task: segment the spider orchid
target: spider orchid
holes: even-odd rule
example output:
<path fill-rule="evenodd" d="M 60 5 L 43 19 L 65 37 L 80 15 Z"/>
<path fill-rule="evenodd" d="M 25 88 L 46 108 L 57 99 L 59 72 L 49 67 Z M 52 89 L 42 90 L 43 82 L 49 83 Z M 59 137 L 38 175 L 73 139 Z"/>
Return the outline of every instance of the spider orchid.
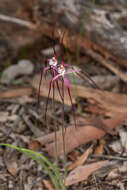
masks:
<path fill-rule="evenodd" d="M 45 80 L 46 78 L 46 74 L 49 69 L 50 73 L 53 77 L 57 75 L 58 63 L 56 56 L 56 53 L 54 48 L 54 57 L 52 57 L 52 58 L 47 60 L 48 66 L 45 67 L 41 72 L 41 76 L 39 84 L 38 97 L 38 105 L 40 101 L 40 92 L 41 84 L 43 76 L 44 74 L 45 76 Z M 59 94 L 62 100 L 63 100 L 63 98 L 60 91 L 58 80 L 56 80 L 56 83 Z"/>
<path fill-rule="evenodd" d="M 45 75 L 45 79 L 46 78 L 46 74 L 49 69 L 51 76 L 52 74 L 52 78 L 49 83 L 49 89 L 48 94 L 45 111 L 45 119 L 46 121 L 46 116 L 47 112 L 48 104 L 49 99 L 51 90 L 53 87 L 53 95 L 54 93 L 54 85 L 56 84 L 58 92 L 63 103 L 64 105 L 64 96 L 61 91 L 59 85 L 59 79 L 62 79 L 60 80 L 62 83 L 62 89 L 64 92 L 64 84 L 67 89 L 67 90 L 70 100 L 72 107 L 73 114 L 74 118 L 75 126 L 76 126 L 75 112 L 74 110 L 71 93 L 69 82 L 67 78 L 66 79 L 66 75 L 71 74 L 77 74 L 80 78 L 85 79 L 89 79 L 88 82 L 93 87 L 99 89 L 99 88 L 93 80 L 92 80 L 87 72 L 83 71 L 80 69 L 76 69 L 72 66 L 64 63 L 64 59 L 62 57 L 61 63 L 58 62 L 57 55 L 55 49 L 55 48 L 53 45 L 54 56 L 50 59 L 47 60 L 48 66 L 47 66 L 43 69 L 41 73 L 41 77 L 39 85 L 38 99 L 38 103 L 39 103 L 40 93 L 40 89 L 43 75 Z M 63 38 L 62 36 L 62 40 L 63 42 Z M 64 34 L 63 35 L 64 37 Z"/>

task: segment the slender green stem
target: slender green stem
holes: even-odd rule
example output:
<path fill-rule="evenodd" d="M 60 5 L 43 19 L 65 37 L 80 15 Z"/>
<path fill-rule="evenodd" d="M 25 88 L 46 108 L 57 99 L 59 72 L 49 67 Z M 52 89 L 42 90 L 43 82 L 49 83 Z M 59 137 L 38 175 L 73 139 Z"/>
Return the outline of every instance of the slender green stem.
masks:
<path fill-rule="evenodd" d="M 66 162 L 66 154 L 65 139 L 65 134 L 64 119 L 64 81 L 62 78 L 62 94 L 63 98 L 62 107 L 62 136 L 63 146 L 63 150 L 64 164 L 64 183 L 66 180 L 67 173 Z"/>
<path fill-rule="evenodd" d="M 54 133 L 55 145 L 55 149 L 56 163 L 56 168 L 58 168 L 58 152 L 57 139 L 57 128 L 56 123 L 56 119 L 54 116 Z M 53 82 L 53 102 L 52 100 L 53 113 L 55 113 L 55 85 Z"/>

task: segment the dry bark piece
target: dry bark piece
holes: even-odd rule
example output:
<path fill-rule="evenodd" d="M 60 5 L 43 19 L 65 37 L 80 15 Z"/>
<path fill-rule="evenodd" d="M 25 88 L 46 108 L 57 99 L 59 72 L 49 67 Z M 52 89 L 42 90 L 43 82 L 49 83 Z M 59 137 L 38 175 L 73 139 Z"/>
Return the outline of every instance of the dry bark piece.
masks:
<path fill-rule="evenodd" d="M 72 150 L 80 145 L 85 144 L 95 139 L 99 139 L 103 137 L 106 133 L 105 131 L 96 127 L 93 126 L 95 125 L 84 125 L 86 126 L 78 127 L 71 126 L 66 129 L 65 137 L 65 141 L 66 153 L 68 153 L 72 151 Z M 46 145 L 46 150 L 50 156 L 55 156 L 55 151 L 54 136 L 54 132 L 43 137 L 38 138 L 34 139 L 39 142 L 40 142 L 41 145 Z M 112 129 L 114 128 L 122 122 L 127 119 L 127 111 L 126 113 L 118 115 L 117 114 L 114 118 L 106 120 L 103 121 L 107 127 L 107 128 Z M 58 151 L 58 155 L 61 156 L 63 155 L 63 149 L 62 136 L 62 132 L 61 130 L 57 132 Z"/>
<path fill-rule="evenodd" d="M 66 186 L 71 186 L 69 185 L 75 184 L 81 181 L 86 180 L 87 180 L 88 176 L 94 172 L 102 167 L 107 165 L 109 161 L 102 161 L 98 162 L 90 164 L 84 166 L 80 166 L 75 169 L 71 172 L 70 173 L 67 177 L 66 182 Z"/>

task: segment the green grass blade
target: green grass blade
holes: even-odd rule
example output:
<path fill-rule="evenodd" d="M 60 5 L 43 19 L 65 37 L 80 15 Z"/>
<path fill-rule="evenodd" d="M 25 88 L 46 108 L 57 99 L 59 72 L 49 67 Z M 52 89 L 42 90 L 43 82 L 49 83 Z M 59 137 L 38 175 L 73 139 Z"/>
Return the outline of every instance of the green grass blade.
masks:
<path fill-rule="evenodd" d="M 50 169 L 38 158 L 36 157 L 31 153 L 26 151 L 21 151 L 30 157 L 35 160 L 46 170 L 50 177 L 57 190 L 60 190 L 60 188 L 58 184 L 56 176 L 54 176 Z"/>
<path fill-rule="evenodd" d="M 37 152 L 35 152 L 31 150 L 26 149 L 26 151 L 31 152 L 31 153 L 37 155 L 35 156 L 39 156 L 42 160 L 43 161 L 45 161 L 46 162 L 49 167 L 50 165 L 50 168 L 52 168 L 55 174 L 59 179 L 60 183 L 62 186 L 63 190 L 66 190 L 65 184 L 62 177 L 59 172 L 57 168 L 48 160 L 47 159 L 46 157 L 45 157 L 41 154 Z"/>
<path fill-rule="evenodd" d="M 59 190 L 60 189 L 58 184 L 56 176 L 57 176 L 62 186 L 62 189 L 65 190 L 66 190 L 66 188 L 62 177 L 57 169 L 51 162 L 47 160 L 47 158 L 40 154 L 40 153 L 32 151 L 32 150 L 27 149 L 18 147 L 14 145 L 2 143 L 1 142 L 0 146 L 7 146 L 14 149 L 26 154 L 27 155 L 37 161 L 48 173 L 51 178 L 51 179 L 55 186 L 57 190 Z M 51 171 L 43 162 L 44 162 L 51 168 L 52 168 L 55 174 L 54 176 Z M 35 155 L 41 158 L 42 160 L 42 161 L 38 158 L 34 156 Z"/>

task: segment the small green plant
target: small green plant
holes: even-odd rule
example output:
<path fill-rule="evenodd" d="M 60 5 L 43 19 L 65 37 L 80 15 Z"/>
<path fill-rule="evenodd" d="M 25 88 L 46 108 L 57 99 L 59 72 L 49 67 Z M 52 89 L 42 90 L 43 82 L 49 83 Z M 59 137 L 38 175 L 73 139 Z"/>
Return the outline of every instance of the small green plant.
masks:
<path fill-rule="evenodd" d="M 29 157 L 36 161 L 46 170 L 52 181 L 56 189 L 57 190 L 61 190 L 62 187 L 62 190 L 66 190 L 66 187 L 63 179 L 58 170 L 46 157 L 39 153 L 25 148 L 21 148 L 11 144 L 0 143 L 0 146 L 4 146 L 12 148 L 20 152 L 25 154 Z"/>

